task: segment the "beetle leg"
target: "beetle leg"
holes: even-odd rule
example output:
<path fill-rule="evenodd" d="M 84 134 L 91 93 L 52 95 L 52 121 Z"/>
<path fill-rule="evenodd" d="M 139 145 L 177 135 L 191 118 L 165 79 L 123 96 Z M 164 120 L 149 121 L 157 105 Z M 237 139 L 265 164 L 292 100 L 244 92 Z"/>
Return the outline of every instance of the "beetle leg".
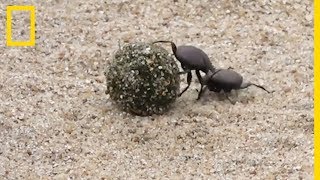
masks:
<path fill-rule="evenodd" d="M 244 89 L 252 85 L 262 89 L 269 93 L 270 93 L 275 91 L 269 91 L 267 90 L 262 86 L 249 82 L 244 82 L 246 83 L 242 83 L 240 87 L 240 89 Z"/>
<path fill-rule="evenodd" d="M 230 102 L 230 103 L 234 105 L 235 103 L 235 101 L 231 100 L 226 92 L 224 91 L 225 96 Z"/>
<path fill-rule="evenodd" d="M 196 74 L 201 85 L 200 90 L 200 92 L 202 92 L 203 84 L 203 79 L 202 78 L 199 70 L 196 70 Z"/>
<path fill-rule="evenodd" d="M 201 86 L 201 89 L 198 95 L 197 101 L 198 100 L 200 100 L 201 96 L 208 88 L 206 85 L 203 89 Z"/>
<path fill-rule="evenodd" d="M 202 84 L 202 78 L 199 70 L 196 70 L 196 74 L 200 83 Z"/>
<path fill-rule="evenodd" d="M 181 96 L 189 87 L 191 83 L 192 77 L 192 73 L 190 72 L 192 71 L 188 72 L 187 77 L 187 82 L 188 84 L 186 88 L 185 86 L 185 89 L 177 96 Z"/>
<path fill-rule="evenodd" d="M 196 70 L 196 74 L 201 85 L 200 90 L 198 97 L 198 101 L 200 98 L 201 93 L 202 95 L 203 83 L 202 78 L 199 70 Z"/>

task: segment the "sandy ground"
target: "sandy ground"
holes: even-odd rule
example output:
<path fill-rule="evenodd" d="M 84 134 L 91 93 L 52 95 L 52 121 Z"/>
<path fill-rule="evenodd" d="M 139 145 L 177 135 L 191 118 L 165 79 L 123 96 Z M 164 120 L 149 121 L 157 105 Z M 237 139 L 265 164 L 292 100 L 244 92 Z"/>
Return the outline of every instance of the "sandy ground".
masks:
<path fill-rule="evenodd" d="M 179 0 L 131 1 L 109 0 L 79 0 L 13 1 L 1 0 L 0 9 L 0 179 L 115 179 L 161 179 L 309 179 L 313 178 L 313 1 L 261 0 L 257 1 L 239 0 L 210 0 L 194 1 Z M 174 40 L 178 44 L 189 44 L 202 48 L 209 56 L 216 67 L 226 68 L 230 66 L 242 74 L 246 79 L 259 83 L 276 92 L 270 95 L 254 87 L 234 93 L 231 98 L 237 100 L 235 106 L 219 95 L 207 92 L 202 100 L 196 101 L 198 84 L 194 78 L 191 88 L 175 103 L 171 111 L 161 116 L 137 117 L 122 112 L 115 107 L 104 93 L 106 87 L 103 73 L 109 60 L 118 48 L 118 43 L 142 41 L 146 42 L 160 40 Z M 37 9 L 37 18 L 36 47 L 5 47 L 5 7 L 10 4 L 28 4 L 35 5 Z M 26 13 L 14 13 L 13 37 L 19 39 L 28 39 L 28 18 Z M 185 87 L 185 77 L 180 86 Z"/>

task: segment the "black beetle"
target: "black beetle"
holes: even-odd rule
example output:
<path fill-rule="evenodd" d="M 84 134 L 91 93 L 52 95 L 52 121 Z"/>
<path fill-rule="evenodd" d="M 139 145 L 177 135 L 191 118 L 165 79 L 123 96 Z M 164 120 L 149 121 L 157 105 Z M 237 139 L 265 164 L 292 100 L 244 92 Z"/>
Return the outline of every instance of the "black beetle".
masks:
<path fill-rule="evenodd" d="M 262 89 L 270 94 L 271 92 L 267 90 L 262 86 L 249 82 L 243 82 L 243 77 L 238 73 L 229 68 L 227 69 L 218 69 L 214 71 L 209 71 L 203 78 L 203 85 L 205 86 L 202 92 L 200 93 L 199 94 L 197 99 L 199 100 L 200 99 L 203 92 L 207 89 L 211 91 L 219 93 L 222 89 L 227 99 L 233 104 L 236 104 L 228 97 L 227 93 L 230 93 L 233 89 L 235 90 L 244 89 L 252 85 Z"/>
<path fill-rule="evenodd" d="M 170 43 L 172 48 L 172 50 L 176 58 L 181 64 L 183 71 L 178 74 L 183 74 L 187 73 L 187 84 L 188 82 L 187 88 L 186 86 L 184 90 L 182 90 L 178 96 L 181 96 L 189 87 L 191 83 L 192 77 L 192 75 L 191 70 L 195 70 L 199 81 L 201 85 L 201 86 L 199 94 L 199 97 L 202 92 L 203 86 L 202 80 L 202 76 L 200 75 L 200 71 L 207 73 L 210 71 L 214 72 L 216 70 L 215 69 L 210 60 L 207 54 L 202 50 L 196 47 L 187 45 L 178 46 L 178 47 L 171 41 L 156 41 L 152 44 L 159 43 Z"/>

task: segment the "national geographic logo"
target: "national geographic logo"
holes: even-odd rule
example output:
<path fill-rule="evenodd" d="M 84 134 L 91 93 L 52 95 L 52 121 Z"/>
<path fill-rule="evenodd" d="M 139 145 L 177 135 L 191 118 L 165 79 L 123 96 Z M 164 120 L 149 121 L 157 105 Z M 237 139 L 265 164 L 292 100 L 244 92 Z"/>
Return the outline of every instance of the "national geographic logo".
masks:
<path fill-rule="evenodd" d="M 35 46 L 35 25 L 36 19 L 35 10 L 36 10 L 35 6 L 23 5 L 11 5 L 6 7 L 6 42 L 7 46 Z M 30 31 L 29 40 L 27 41 L 13 41 L 12 38 L 12 12 L 15 11 L 28 11 L 30 14 Z"/>

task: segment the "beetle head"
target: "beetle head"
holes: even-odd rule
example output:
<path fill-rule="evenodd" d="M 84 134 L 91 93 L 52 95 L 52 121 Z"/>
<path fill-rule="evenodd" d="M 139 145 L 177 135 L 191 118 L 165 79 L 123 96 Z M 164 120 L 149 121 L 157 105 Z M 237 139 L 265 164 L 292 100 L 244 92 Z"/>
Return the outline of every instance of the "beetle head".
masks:
<path fill-rule="evenodd" d="M 203 82 L 205 85 L 209 83 L 208 82 L 210 79 L 214 74 L 210 69 L 203 78 L 203 80 L 202 78 Z"/>

